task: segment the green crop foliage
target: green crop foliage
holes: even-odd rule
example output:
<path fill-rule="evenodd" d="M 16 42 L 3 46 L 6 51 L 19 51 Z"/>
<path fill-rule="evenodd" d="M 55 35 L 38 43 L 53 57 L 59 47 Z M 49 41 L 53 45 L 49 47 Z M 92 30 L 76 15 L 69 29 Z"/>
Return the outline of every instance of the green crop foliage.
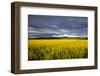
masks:
<path fill-rule="evenodd" d="M 83 58 L 87 58 L 88 56 L 88 42 L 87 40 L 77 39 L 34 39 L 36 40 L 32 39 L 30 40 L 28 40 L 28 60 L 48 60 L 63 59 L 74 59 Z"/>

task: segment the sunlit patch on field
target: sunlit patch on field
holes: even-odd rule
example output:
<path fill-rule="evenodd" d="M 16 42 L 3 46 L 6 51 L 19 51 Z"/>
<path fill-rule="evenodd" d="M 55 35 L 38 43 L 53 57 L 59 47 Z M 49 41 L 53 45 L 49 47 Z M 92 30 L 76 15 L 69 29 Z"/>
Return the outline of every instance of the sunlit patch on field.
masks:
<path fill-rule="evenodd" d="M 32 40 L 33 39 L 29 40 L 28 41 L 28 60 L 48 60 L 63 59 L 74 59 L 83 58 L 87 58 L 88 56 L 88 42 L 87 40 L 77 39 L 38 39 Z"/>

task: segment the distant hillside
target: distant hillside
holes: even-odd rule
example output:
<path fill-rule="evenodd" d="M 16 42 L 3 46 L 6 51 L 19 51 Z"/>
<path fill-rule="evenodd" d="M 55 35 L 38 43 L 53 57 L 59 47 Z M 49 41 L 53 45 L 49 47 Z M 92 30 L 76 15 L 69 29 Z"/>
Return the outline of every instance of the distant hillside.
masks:
<path fill-rule="evenodd" d="M 85 40 L 89 38 L 87 37 L 40 37 L 38 38 L 27 38 L 30 39 L 85 39 Z"/>

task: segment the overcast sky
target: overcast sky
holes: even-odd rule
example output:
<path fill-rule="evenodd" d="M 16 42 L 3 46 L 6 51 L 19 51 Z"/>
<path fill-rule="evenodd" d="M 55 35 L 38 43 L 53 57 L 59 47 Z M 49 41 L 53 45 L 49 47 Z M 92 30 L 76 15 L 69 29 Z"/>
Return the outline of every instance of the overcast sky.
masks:
<path fill-rule="evenodd" d="M 36 15 L 28 15 L 28 35 L 29 39 L 31 37 L 35 38 L 33 37 L 61 37 L 65 36 L 68 37 L 87 37 L 88 33 L 88 18 L 86 17 L 75 17 L 71 16 L 73 17 L 69 16 L 52 16 Z"/>

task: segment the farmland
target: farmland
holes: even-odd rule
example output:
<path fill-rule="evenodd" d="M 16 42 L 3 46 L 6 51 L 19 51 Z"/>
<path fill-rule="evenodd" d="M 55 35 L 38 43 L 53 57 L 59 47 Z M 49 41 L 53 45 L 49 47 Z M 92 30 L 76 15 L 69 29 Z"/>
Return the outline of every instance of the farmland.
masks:
<path fill-rule="evenodd" d="M 87 58 L 88 56 L 88 40 L 86 39 L 29 39 L 28 42 L 28 60 L 48 60 L 63 59 L 74 59 L 83 58 Z"/>

